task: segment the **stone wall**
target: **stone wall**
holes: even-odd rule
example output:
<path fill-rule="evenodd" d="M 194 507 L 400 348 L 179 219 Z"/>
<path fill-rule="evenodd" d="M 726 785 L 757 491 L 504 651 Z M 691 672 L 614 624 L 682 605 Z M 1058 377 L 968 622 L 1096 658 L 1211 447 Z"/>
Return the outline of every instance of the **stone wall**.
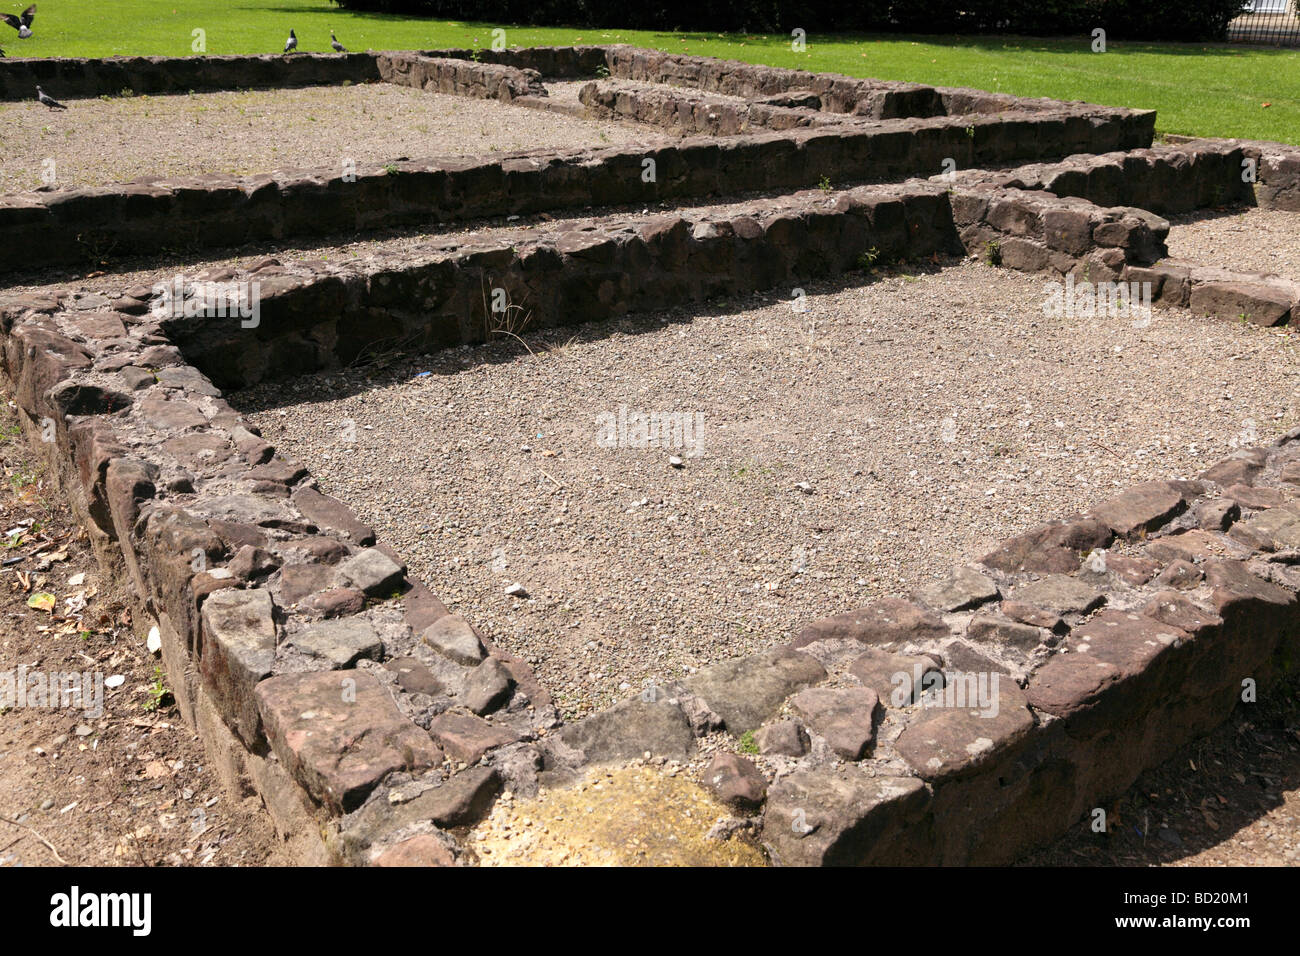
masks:
<path fill-rule="evenodd" d="M 162 57 L 137 57 L 22 59 L 0 59 L 0 101 L 34 100 L 37 83 L 57 99 L 93 98 L 101 96 L 177 94 L 258 88 L 279 88 L 379 81 L 380 77 L 374 53 L 330 54 L 304 53 L 289 55 Z"/>
<path fill-rule="evenodd" d="M 873 95 L 914 96 L 911 85 L 831 78 L 691 57 L 642 56 L 646 51 L 609 47 L 500 53 L 493 62 L 405 53 L 239 57 L 119 58 L 104 60 L 20 60 L 0 62 L 0 73 L 17 97 L 30 79 L 59 78 L 49 91 L 59 96 L 228 88 L 275 83 L 282 76 L 284 85 L 378 79 L 459 95 L 497 98 L 526 105 L 545 105 L 545 88 L 532 65 L 586 70 L 599 56 L 621 75 L 650 76 L 692 74 L 701 88 L 789 90 L 806 81 L 819 109 L 758 102 L 745 108 L 746 120 L 760 116 L 771 131 L 729 137 L 697 136 L 654 149 L 546 150 L 467 160 L 418 159 L 391 164 L 360 164 L 353 176 L 335 168 L 239 177 L 210 176 L 0 196 L 0 270 L 37 259 L 49 266 L 77 266 L 106 257 L 226 248 L 252 242 L 279 241 L 592 206 L 622 205 L 807 187 L 831 177 L 837 185 L 933 175 L 949 161 L 961 169 L 1146 147 L 1153 136 L 1154 113 L 1075 104 L 1016 100 L 997 112 L 924 116 L 944 113 L 900 98 L 886 110 Z M 872 121 L 869 117 L 896 113 L 910 117 Z M 706 121 L 694 127 L 709 132 L 723 131 Z M 655 176 L 645 177 L 647 159 L 655 164 Z M 854 115 L 836 111 L 853 100 Z"/>

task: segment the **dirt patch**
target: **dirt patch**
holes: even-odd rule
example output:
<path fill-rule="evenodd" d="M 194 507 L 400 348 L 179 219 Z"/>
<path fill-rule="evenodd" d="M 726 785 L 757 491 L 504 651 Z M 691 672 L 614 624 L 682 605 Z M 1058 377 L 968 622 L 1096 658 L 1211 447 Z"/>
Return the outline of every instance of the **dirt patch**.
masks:
<path fill-rule="evenodd" d="M 345 87 L 315 87 L 270 91 L 219 92 L 173 96 L 126 96 L 67 101 L 68 111 L 52 111 L 34 101 L 0 104 L 0 122 L 5 130 L 5 156 L 0 159 L 0 192 L 21 192 L 50 184 L 42 175 L 54 175 L 53 185 L 67 187 L 211 173 L 238 175 L 315 167 L 339 168 L 342 162 L 381 163 L 402 158 L 456 157 L 543 148 L 613 146 L 656 139 L 642 127 L 610 121 L 598 122 L 499 102 L 433 93 L 389 84 L 377 83 Z"/>
<path fill-rule="evenodd" d="M 452 608 L 535 667 L 567 716 L 585 713 L 645 684 L 678 678 L 701 666 L 782 643 L 807 621 L 891 593 L 905 593 L 1044 519 L 1076 512 L 1140 480 L 1193 475 L 1240 445 L 1265 442 L 1300 419 L 1295 336 L 1161 310 L 1148 325 L 1112 318 L 1047 319 L 1043 315 L 1046 281 L 969 262 L 933 275 L 891 275 L 864 287 L 824 286 L 794 313 L 787 292 L 719 306 L 717 312 L 682 311 L 569 330 L 420 358 L 373 374 L 359 370 L 324 374 L 235 396 L 274 444 L 306 463 L 329 491 L 349 502 Z M 635 431 L 652 414 L 662 416 L 653 441 Z M 528 598 L 506 593 L 519 582 Z"/>
<path fill-rule="evenodd" d="M 255 797 L 236 804 L 219 786 L 197 737 L 184 725 L 167 692 L 167 680 L 119 596 L 123 582 L 103 577 L 85 536 L 19 432 L 11 410 L 0 416 L 0 469 L 0 531 L 4 532 L 0 578 L 0 674 L 22 672 L 30 685 L 53 672 L 93 675 L 104 681 L 102 714 L 96 707 L 0 706 L 0 862 L 0 866 L 32 865 L 287 865 L 268 818 Z M 81 703 L 94 703 L 94 690 Z"/>

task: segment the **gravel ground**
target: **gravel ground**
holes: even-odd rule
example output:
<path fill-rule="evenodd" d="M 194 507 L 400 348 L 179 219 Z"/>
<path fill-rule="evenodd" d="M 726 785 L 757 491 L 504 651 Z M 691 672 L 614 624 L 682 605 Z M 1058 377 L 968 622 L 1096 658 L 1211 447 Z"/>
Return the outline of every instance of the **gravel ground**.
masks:
<path fill-rule="evenodd" d="M 1293 335 L 1162 311 L 1143 329 L 1126 318 L 1044 319 L 1044 280 L 968 262 L 929 276 L 893 275 L 863 287 L 812 287 L 804 315 L 780 295 L 530 337 L 531 352 L 511 341 L 420 358 L 399 367 L 325 374 L 234 396 L 279 447 L 305 461 L 326 487 L 356 508 L 454 610 L 530 661 L 570 717 L 602 705 L 645 682 L 675 678 L 705 664 L 771 646 L 812 618 L 860 605 L 877 594 L 906 592 L 1042 520 L 1083 508 L 1138 480 L 1191 475 L 1243 442 L 1264 441 L 1300 421 L 1300 373 Z M 701 417 L 702 454 L 666 442 L 648 447 L 600 447 L 599 414 L 618 415 L 621 405 L 633 413 L 669 412 Z M 518 581 L 531 596 L 521 600 L 504 592 Z"/>
<path fill-rule="evenodd" d="M 178 176 L 205 173 L 243 174 L 307 167 L 335 167 L 348 157 L 359 163 L 441 156 L 461 156 L 542 148 L 614 146 L 655 139 L 644 127 L 609 121 L 591 121 L 490 100 L 443 95 L 384 83 L 357 86 L 69 100 L 67 112 L 53 112 L 33 101 L 0 104 L 0 126 L 5 130 L 3 155 L 0 159 L 0 192 L 18 192 L 41 187 L 44 164 L 52 158 L 58 186 L 70 187 L 129 181 L 149 176 Z"/>
<path fill-rule="evenodd" d="M 1170 258 L 1193 260 L 1199 264 L 1243 271 L 1274 273 L 1285 278 L 1300 280 L 1300 213 L 1255 209 L 1224 215 L 1199 213 L 1170 219 L 1173 225 L 1168 241 Z"/>

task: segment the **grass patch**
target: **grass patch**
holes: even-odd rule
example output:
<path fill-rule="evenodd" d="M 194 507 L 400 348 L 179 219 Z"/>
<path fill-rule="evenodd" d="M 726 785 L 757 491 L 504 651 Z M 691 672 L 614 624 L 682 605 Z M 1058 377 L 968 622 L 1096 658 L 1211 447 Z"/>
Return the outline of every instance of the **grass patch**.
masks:
<path fill-rule="evenodd" d="M 806 52 L 793 52 L 786 36 L 504 26 L 510 46 L 614 42 L 855 76 L 972 87 L 1020 95 L 1085 100 L 1106 105 L 1158 110 L 1161 133 L 1252 138 L 1300 143 L 1300 51 L 1236 45 L 1110 43 L 1105 54 L 1092 53 L 1090 36 L 1060 38 L 837 35 L 809 35 Z M 9 28 L 0 38 L 10 58 L 32 56 L 191 55 L 195 29 L 205 30 L 207 54 L 279 53 L 291 26 L 300 38 L 299 50 L 327 52 L 331 28 L 350 50 L 489 46 L 495 24 L 412 19 L 394 15 L 341 11 L 326 0 L 238 0 L 233 4 L 211 0 L 114 0 L 62 0 L 37 14 L 34 38 L 20 42 Z"/>

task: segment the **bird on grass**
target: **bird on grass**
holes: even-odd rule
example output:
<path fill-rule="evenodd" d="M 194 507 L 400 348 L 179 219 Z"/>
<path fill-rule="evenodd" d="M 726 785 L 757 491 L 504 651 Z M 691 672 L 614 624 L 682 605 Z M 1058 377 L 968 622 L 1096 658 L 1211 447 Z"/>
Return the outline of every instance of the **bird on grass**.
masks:
<path fill-rule="evenodd" d="M 20 14 L 5 14 L 0 16 L 6 23 L 18 31 L 19 39 L 26 39 L 34 35 L 30 27 L 36 12 L 36 4 L 31 4 Z"/>
<path fill-rule="evenodd" d="M 62 110 L 66 110 L 67 107 L 45 93 L 39 85 L 36 88 L 38 101 L 50 109 Z"/>
<path fill-rule="evenodd" d="M 331 31 L 331 46 L 335 52 L 342 53 L 348 52 L 347 50 L 337 39 L 333 31 Z"/>
<path fill-rule="evenodd" d="M 290 29 L 289 36 L 285 43 L 284 52 L 286 54 L 293 52 L 298 47 L 298 39 L 297 39 L 293 29 Z"/>

